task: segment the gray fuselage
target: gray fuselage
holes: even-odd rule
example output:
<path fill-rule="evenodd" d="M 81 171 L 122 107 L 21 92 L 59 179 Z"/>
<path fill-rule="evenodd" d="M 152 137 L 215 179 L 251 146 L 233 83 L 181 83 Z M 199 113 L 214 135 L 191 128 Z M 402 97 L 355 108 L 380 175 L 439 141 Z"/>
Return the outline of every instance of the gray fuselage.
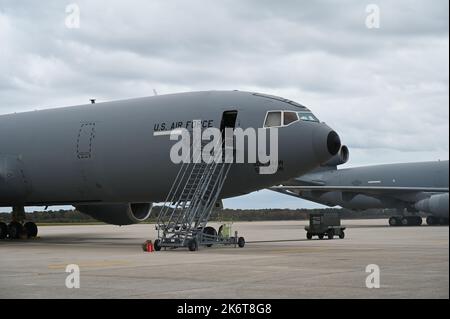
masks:
<path fill-rule="evenodd" d="M 96 203 L 124 203 L 159 202 L 164 201 L 179 169 L 179 165 L 171 162 L 169 154 L 174 141 L 170 141 L 168 136 L 154 136 L 154 131 L 165 131 L 180 127 L 189 127 L 193 120 L 201 120 L 204 127 L 220 127 L 224 111 L 238 111 L 236 127 L 247 128 L 261 128 L 268 110 L 279 110 L 306 111 L 305 107 L 287 100 L 245 92 L 231 91 L 226 92 L 204 92 L 177 94 L 53 109 L 0 116 L 0 206 Z M 318 122 L 301 121 L 279 129 L 279 153 L 280 169 L 274 175 L 260 175 L 252 163 L 234 164 L 221 194 L 221 198 L 241 195 L 273 185 L 306 173 L 332 157 L 327 146 L 327 138 L 332 130 L 324 124 Z"/>

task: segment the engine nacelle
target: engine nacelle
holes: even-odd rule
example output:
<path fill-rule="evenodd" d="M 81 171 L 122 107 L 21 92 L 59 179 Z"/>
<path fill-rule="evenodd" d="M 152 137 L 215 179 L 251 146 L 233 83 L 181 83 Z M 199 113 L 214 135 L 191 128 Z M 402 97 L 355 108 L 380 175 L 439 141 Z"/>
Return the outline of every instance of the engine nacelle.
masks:
<path fill-rule="evenodd" d="M 431 214 L 436 216 L 448 218 L 449 216 L 449 194 L 447 193 L 445 194 L 433 195 L 429 198 L 420 201 L 415 204 L 415 208 L 420 211 Z"/>
<path fill-rule="evenodd" d="M 338 153 L 328 161 L 325 163 L 321 165 L 324 166 L 331 166 L 333 167 L 347 163 L 349 159 L 350 153 L 349 155 L 349 150 L 347 146 L 343 145 Z"/>
<path fill-rule="evenodd" d="M 153 205 L 152 203 L 126 203 L 122 204 L 106 204 L 84 205 L 75 206 L 77 210 L 90 216 L 97 220 L 110 224 L 118 226 L 136 224 L 142 222 L 149 218 Z"/>

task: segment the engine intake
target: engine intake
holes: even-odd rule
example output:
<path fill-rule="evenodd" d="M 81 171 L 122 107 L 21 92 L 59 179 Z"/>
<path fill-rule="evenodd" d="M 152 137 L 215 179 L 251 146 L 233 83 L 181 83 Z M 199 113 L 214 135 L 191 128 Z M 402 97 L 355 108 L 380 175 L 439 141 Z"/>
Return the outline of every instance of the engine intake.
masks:
<path fill-rule="evenodd" d="M 343 145 L 340 149 L 338 153 L 328 161 L 325 163 L 321 165 L 324 166 L 329 166 L 333 167 L 347 163 L 349 159 L 349 155 L 350 156 L 348 147 L 345 145 Z"/>

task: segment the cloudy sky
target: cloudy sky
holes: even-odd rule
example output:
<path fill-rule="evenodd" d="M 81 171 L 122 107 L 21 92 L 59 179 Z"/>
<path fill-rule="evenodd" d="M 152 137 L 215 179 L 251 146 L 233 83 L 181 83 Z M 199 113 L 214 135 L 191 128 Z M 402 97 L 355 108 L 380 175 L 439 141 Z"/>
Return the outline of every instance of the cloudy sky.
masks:
<path fill-rule="evenodd" d="M 0 114 L 84 103 L 93 97 L 101 101 L 152 95 L 154 89 L 160 94 L 197 90 L 232 89 L 256 91 L 283 96 L 309 106 L 320 119 L 336 129 L 351 150 L 350 166 L 393 162 L 449 159 L 449 0 L 387 0 L 379 1 L 343 0 L 315 1 L 232 0 L 210 1 L 206 0 L 96 1 L 32 1 L 0 0 Z M 227 207 L 312 207 L 306 202 L 265 191 L 225 202 Z M 367 28 L 368 4 L 377 4 L 380 14 L 380 28 Z M 75 22 L 72 2 L 79 8 L 79 29 Z"/>

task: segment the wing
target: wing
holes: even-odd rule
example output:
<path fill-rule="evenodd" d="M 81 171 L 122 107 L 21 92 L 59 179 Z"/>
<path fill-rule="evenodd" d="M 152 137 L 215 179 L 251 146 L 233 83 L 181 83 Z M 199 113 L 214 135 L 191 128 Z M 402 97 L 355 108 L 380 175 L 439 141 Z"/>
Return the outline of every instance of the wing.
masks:
<path fill-rule="evenodd" d="M 416 193 L 420 192 L 433 193 L 448 193 L 450 188 L 430 187 L 393 187 L 361 186 L 275 186 L 268 189 L 276 191 L 286 190 L 295 191 L 293 190 L 303 191 L 317 191 L 330 192 L 337 191 L 357 193 L 367 193 L 371 194 L 390 193 Z"/>

